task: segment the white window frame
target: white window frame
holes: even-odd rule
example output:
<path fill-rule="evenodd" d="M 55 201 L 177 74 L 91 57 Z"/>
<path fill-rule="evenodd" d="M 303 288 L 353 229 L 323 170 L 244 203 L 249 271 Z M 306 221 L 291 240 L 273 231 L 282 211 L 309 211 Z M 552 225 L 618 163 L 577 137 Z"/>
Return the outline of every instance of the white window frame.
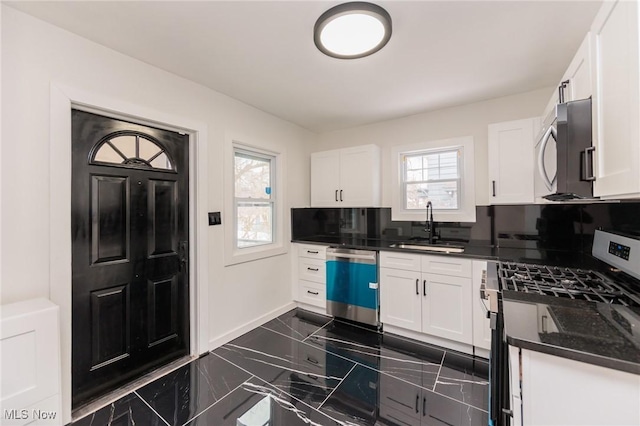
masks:
<path fill-rule="evenodd" d="M 405 221 L 425 221 L 426 213 L 424 209 L 418 210 L 406 208 L 405 203 L 404 156 L 424 153 L 450 151 L 459 149 L 462 153 L 459 162 L 460 183 L 459 190 L 459 200 L 458 209 L 433 209 L 434 221 L 447 222 L 476 222 L 475 191 L 474 141 L 472 136 L 455 138 L 417 143 L 408 145 L 396 146 L 392 148 L 392 220 Z"/>
<path fill-rule="evenodd" d="M 222 225 L 224 229 L 225 241 L 224 259 L 226 266 L 257 260 L 286 253 L 286 247 L 284 241 L 284 208 L 285 154 L 277 151 L 277 147 L 267 143 L 245 143 L 246 138 L 238 138 L 228 137 L 225 144 L 224 169 L 224 185 L 225 199 L 224 214 L 222 220 Z M 271 159 L 271 200 L 265 199 L 259 200 L 273 202 L 272 217 L 273 225 L 272 242 L 248 247 L 239 248 L 237 242 L 237 202 L 245 199 L 236 199 L 235 194 L 235 154 L 237 150 L 258 157 Z"/>
<path fill-rule="evenodd" d="M 278 191 L 275 184 L 277 173 L 277 160 L 274 155 L 252 149 L 250 150 L 236 144 L 235 143 L 233 148 L 234 164 L 234 168 L 237 154 L 245 155 L 256 159 L 268 161 L 269 165 L 269 182 L 270 192 L 269 197 L 255 199 L 238 197 L 235 192 L 235 168 L 234 171 L 234 215 L 233 215 L 236 232 L 234 234 L 234 247 L 236 250 L 243 251 L 253 247 L 269 245 L 274 243 L 276 231 L 277 212 L 276 210 Z M 238 234 L 237 230 L 238 208 L 240 204 L 245 203 L 252 203 L 250 202 L 265 203 L 270 204 L 271 212 L 271 242 L 260 243 L 252 246 L 240 247 L 238 239 Z"/>

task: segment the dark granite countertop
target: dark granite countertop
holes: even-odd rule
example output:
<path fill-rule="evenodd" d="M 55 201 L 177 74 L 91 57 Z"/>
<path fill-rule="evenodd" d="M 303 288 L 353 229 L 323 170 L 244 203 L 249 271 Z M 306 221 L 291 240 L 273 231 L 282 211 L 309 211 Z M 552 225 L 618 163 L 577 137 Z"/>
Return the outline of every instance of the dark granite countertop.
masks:
<path fill-rule="evenodd" d="M 608 304 L 553 297 L 505 290 L 503 296 L 504 324 L 509 344 L 523 348 L 632 373 L 640 375 L 640 309 Z M 298 243 L 317 244 L 339 247 L 374 250 L 410 252 L 420 254 L 452 256 L 491 261 L 503 261 L 557 266 L 596 270 L 622 283 L 626 274 L 613 271 L 600 261 L 587 254 L 527 248 L 494 247 L 484 242 L 449 242 L 465 247 L 464 253 L 430 252 L 390 247 L 394 242 L 415 243 L 407 240 L 392 240 L 323 236 L 291 241 Z"/>
<path fill-rule="evenodd" d="M 503 308 L 505 329 L 508 343 L 523 348 L 636 374 L 640 374 L 640 309 L 608 304 L 552 297 L 520 292 L 503 291 Z"/>
<path fill-rule="evenodd" d="M 413 244 L 424 244 L 424 241 L 400 240 L 389 240 L 339 236 L 315 236 L 307 238 L 291 240 L 295 243 L 315 244 L 357 249 L 405 252 L 426 255 L 441 255 L 492 261 L 505 261 L 582 268 L 588 268 L 593 269 L 593 257 L 574 252 L 529 248 L 494 247 L 487 241 L 472 241 L 462 242 L 454 240 L 439 242 L 445 244 L 450 244 L 464 247 L 464 253 L 454 253 L 434 252 L 391 247 L 391 245 L 398 243 Z"/>

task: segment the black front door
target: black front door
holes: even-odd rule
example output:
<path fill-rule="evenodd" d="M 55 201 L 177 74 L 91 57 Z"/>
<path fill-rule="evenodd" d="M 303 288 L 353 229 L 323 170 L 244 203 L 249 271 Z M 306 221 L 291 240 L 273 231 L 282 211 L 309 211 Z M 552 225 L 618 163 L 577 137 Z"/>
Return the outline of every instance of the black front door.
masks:
<path fill-rule="evenodd" d="M 159 366 L 188 353 L 189 340 L 188 251 L 188 136 L 80 111 L 72 110 L 72 123 L 72 400 L 75 407 Z"/>

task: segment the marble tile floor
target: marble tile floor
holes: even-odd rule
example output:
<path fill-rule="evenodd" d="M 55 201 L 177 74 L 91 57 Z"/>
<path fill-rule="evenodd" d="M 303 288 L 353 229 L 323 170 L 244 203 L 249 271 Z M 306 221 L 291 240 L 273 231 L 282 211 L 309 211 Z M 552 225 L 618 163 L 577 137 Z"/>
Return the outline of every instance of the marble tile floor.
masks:
<path fill-rule="evenodd" d="M 227 425 L 242 426 L 267 425 L 488 425 L 488 364 L 486 360 L 380 333 L 299 309 L 295 309 L 130 393 L 113 403 L 76 421 L 72 425 L 191 425 Z"/>

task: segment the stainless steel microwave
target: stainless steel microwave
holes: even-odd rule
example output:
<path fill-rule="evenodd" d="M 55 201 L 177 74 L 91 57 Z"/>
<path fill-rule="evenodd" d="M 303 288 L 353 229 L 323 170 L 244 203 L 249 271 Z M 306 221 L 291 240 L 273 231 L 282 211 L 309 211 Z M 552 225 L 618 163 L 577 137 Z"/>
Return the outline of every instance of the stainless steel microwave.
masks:
<path fill-rule="evenodd" d="M 542 135 L 536 145 L 536 195 L 552 201 L 561 201 L 577 199 L 588 199 L 593 198 L 593 183 L 595 179 L 593 163 L 593 157 L 595 149 L 592 145 L 592 102 L 589 98 L 558 104 L 556 107 L 554 120 L 546 119 Z"/>

